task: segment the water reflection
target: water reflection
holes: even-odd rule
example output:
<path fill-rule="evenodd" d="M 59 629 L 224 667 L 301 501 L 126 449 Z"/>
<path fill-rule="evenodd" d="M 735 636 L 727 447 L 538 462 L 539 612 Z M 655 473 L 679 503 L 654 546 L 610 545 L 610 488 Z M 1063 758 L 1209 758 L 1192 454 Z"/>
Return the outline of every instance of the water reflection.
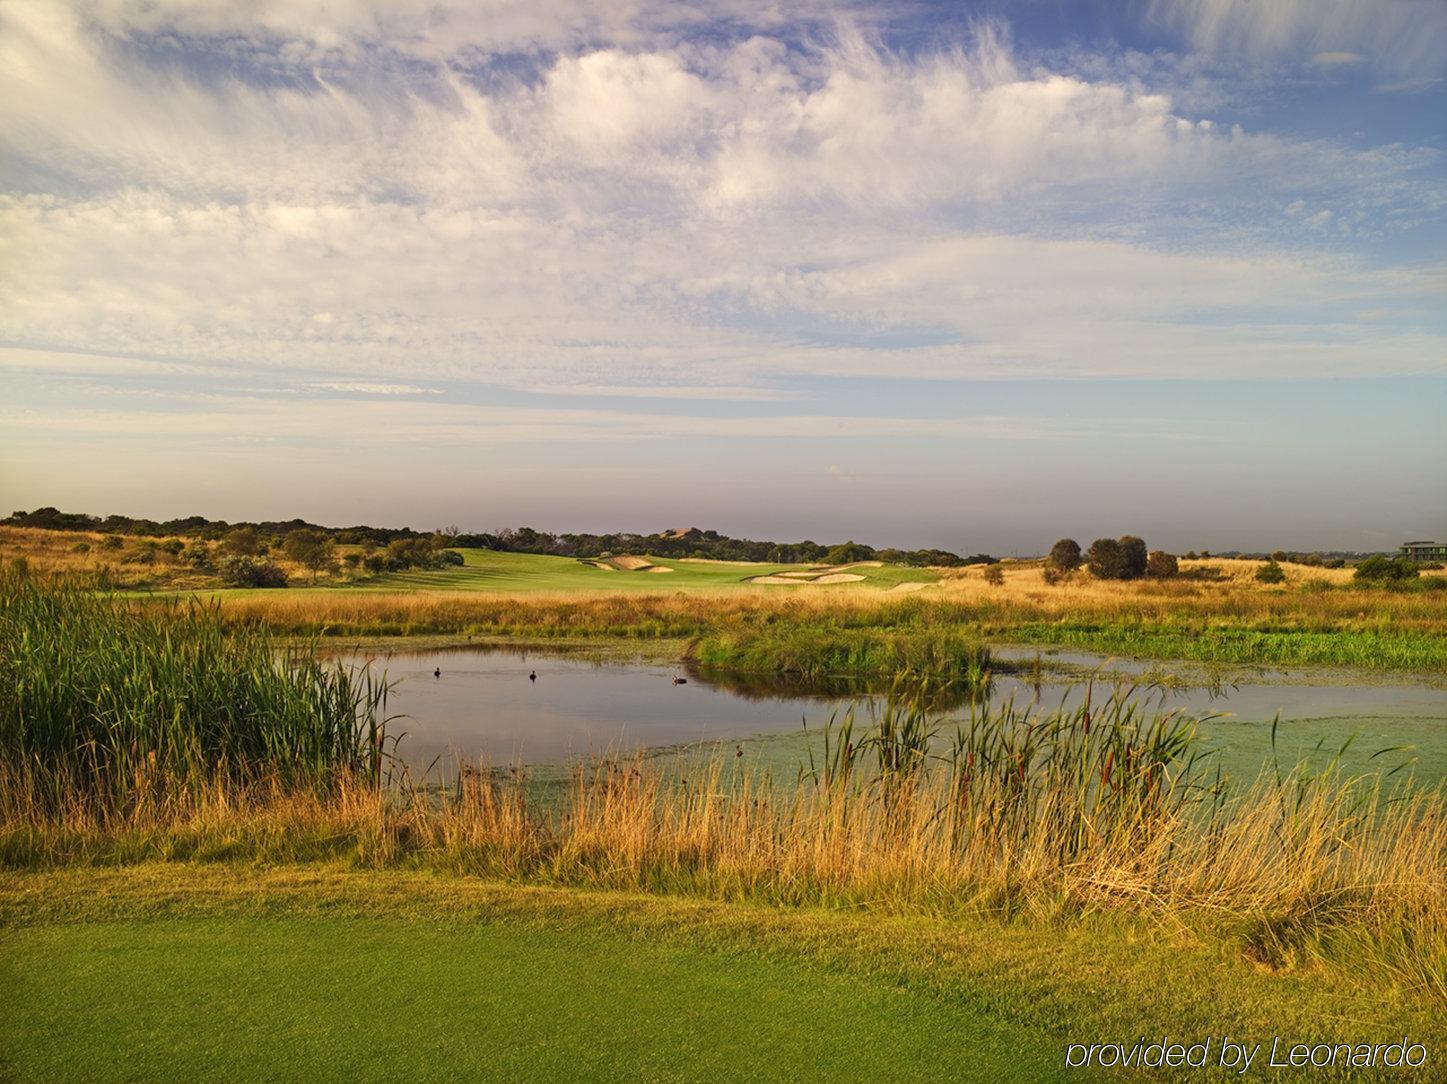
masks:
<path fill-rule="evenodd" d="M 467 649 L 347 656 L 352 662 L 371 661 L 397 683 L 389 708 L 405 715 L 393 725 L 401 758 L 418 774 L 453 752 L 494 763 L 554 764 L 603 752 L 668 748 L 691 743 L 740 743 L 785 771 L 806 752 L 805 721 L 815 735 L 831 715 L 855 706 L 863 723 L 881 699 L 867 683 L 848 680 L 805 682 L 780 676 L 736 674 L 643 663 L 603 663 L 537 651 Z M 1233 687 L 1182 687 L 1177 683 L 1145 684 L 1135 694 L 1193 714 L 1221 716 L 1202 726 L 1202 736 L 1232 773 L 1253 775 L 1271 753 L 1270 722 L 1280 712 L 1276 754 L 1287 761 L 1329 755 L 1350 738 L 1356 739 L 1346 765 L 1353 770 L 1380 767 L 1370 754 L 1390 746 L 1411 746 L 1392 762 L 1415 757 L 1419 778 L 1447 778 L 1447 690 L 1416 684 L 1349 684 L 1342 677 L 1296 674 Z M 990 701 L 1039 702 L 1042 708 L 1072 707 L 1085 692 L 1078 680 L 1045 671 L 996 675 Z M 970 696 L 957 690 L 933 693 L 931 712 L 968 715 Z M 1076 654 L 1067 661 L 1083 666 L 1104 661 Z"/>

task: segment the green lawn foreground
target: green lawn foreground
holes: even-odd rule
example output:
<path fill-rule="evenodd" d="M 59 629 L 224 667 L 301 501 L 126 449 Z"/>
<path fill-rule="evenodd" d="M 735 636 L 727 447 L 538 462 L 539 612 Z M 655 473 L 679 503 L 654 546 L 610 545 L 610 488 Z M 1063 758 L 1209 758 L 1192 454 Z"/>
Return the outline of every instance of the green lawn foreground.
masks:
<path fill-rule="evenodd" d="M 1356 988 L 1342 975 L 1270 973 L 1211 943 L 1144 927 L 939 922 L 513 886 L 420 874 L 150 865 L 121 870 L 70 870 L 0 876 L 0 1077 L 22 1080 L 125 1079 L 491 1079 L 1090 1080 L 1098 1074 L 1062 1067 L 1066 1042 L 1233 1036 L 1392 1041 L 1405 1031 L 1443 1055 L 1443 1026 L 1423 1004 Z"/>

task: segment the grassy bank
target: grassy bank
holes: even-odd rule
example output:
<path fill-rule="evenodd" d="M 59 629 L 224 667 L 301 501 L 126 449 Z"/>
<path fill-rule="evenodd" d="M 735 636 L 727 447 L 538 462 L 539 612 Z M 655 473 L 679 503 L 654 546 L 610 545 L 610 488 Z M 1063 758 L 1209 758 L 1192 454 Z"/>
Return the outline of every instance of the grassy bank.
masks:
<path fill-rule="evenodd" d="M 448 1074 L 477 1079 L 553 1079 L 563 1077 L 983 1080 L 1093 1079 L 1087 1072 L 1061 1073 L 1066 1042 L 1231 1036 L 1269 1044 L 1271 1036 L 1386 1042 L 1407 1034 L 1439 1053 L 1447 1035 L 1431 1006 L 1348 973 L 1280 972 L 1225 951 L 1210 929 L 1092 917 L 959 920 L 775 909 L 638 895 L 533 887 L 405 872 L 357 872 L 322 866 L 265 869 L 224 865 L 151 864 L 121 869 L 79 869 L 0 876 L 0 979 L 27 995 L 0 1019 L 0 1044 L 9 1070 L 21 1078 L 344 1076 L 359 1080 Z"/>

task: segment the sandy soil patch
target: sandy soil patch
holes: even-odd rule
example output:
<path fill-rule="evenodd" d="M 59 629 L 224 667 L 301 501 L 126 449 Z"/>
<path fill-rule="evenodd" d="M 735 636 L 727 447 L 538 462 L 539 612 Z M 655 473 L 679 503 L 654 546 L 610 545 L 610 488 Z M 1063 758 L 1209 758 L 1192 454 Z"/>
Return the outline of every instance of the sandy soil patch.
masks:
<path fill-rule="evenodd" d="M 691 557 L 676 559 L 680 562 L 712 565 L 741 567 L 756 567 L 760 562 L 737 560 L 730 560 Z"/>
<path fill-rule="evenodd" d="M 672 568 L 656 565 L 651 565 L 641 570 L 647 573 L 669 573 L 673 571 Z"/>
<path fill-rule="evenodd" d="M 909 593 L 936 586 L 936 584 L 927 582 L 900 582 L 888 589 L 886 593 L 898 593 L 900 594 Z"/>
<path fill-rule="evenodd" d="M 818 577 L 810 582 L 814 584 L 832 584 L 863 581 L 865 577 L 861 575 L 846 573 L 832 573 Z"/>

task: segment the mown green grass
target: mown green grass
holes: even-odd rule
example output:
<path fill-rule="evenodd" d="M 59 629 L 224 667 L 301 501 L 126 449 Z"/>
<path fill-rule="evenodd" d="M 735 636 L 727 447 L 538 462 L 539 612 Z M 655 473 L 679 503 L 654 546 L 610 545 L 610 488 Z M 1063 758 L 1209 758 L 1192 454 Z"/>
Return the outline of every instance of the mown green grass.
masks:
<path fill-rule="evenodd" d="M 414 571 L 384 574 L 358 582 L 348 589 L 395 591 L 404 590 L 528 592 L 613 591 L 652 592 L 734 589 L 765 590 L 748 580 L 782 571 L 800 571 L 819 566 L 770 564 L 727 564 L 649 557 L 654 564 L 670 568 L 672 572 L 608 571 L 571 558 L 461 548 L 464 566 L 436 571 Z M 925 570 L 896 566 L 850 568 L 850 573 L 866 577 L 860 583 L 792 588 L 773 584 L 776 591 L 872 587 L 887 588 L 901 582 L 932 582 L 936 576 Z"/>
<path fill-rule="evenodd" d="M 514 886 L 410 874 L 345 873 L 324 869 L 265 871 L 170 866 L 25 875 L 0 882 L 0 980 L 15 996 L 0 1017 L 0 1067 L 18 1079 L 588 1079 L 1001 1080 L 1094 1079 L 1062 1067 L 1066 1042 L 1219 1036 L 1390 1041 L 1406 1033 L 1438 1050 L 1447 1034 L 1429 1006 L 1339 975 L 1271 972 L 1219 947 L 1209 932 L 1085 920 L 1059 926 L 1045 916 L 1007 923 L 850 915 Z"/>

